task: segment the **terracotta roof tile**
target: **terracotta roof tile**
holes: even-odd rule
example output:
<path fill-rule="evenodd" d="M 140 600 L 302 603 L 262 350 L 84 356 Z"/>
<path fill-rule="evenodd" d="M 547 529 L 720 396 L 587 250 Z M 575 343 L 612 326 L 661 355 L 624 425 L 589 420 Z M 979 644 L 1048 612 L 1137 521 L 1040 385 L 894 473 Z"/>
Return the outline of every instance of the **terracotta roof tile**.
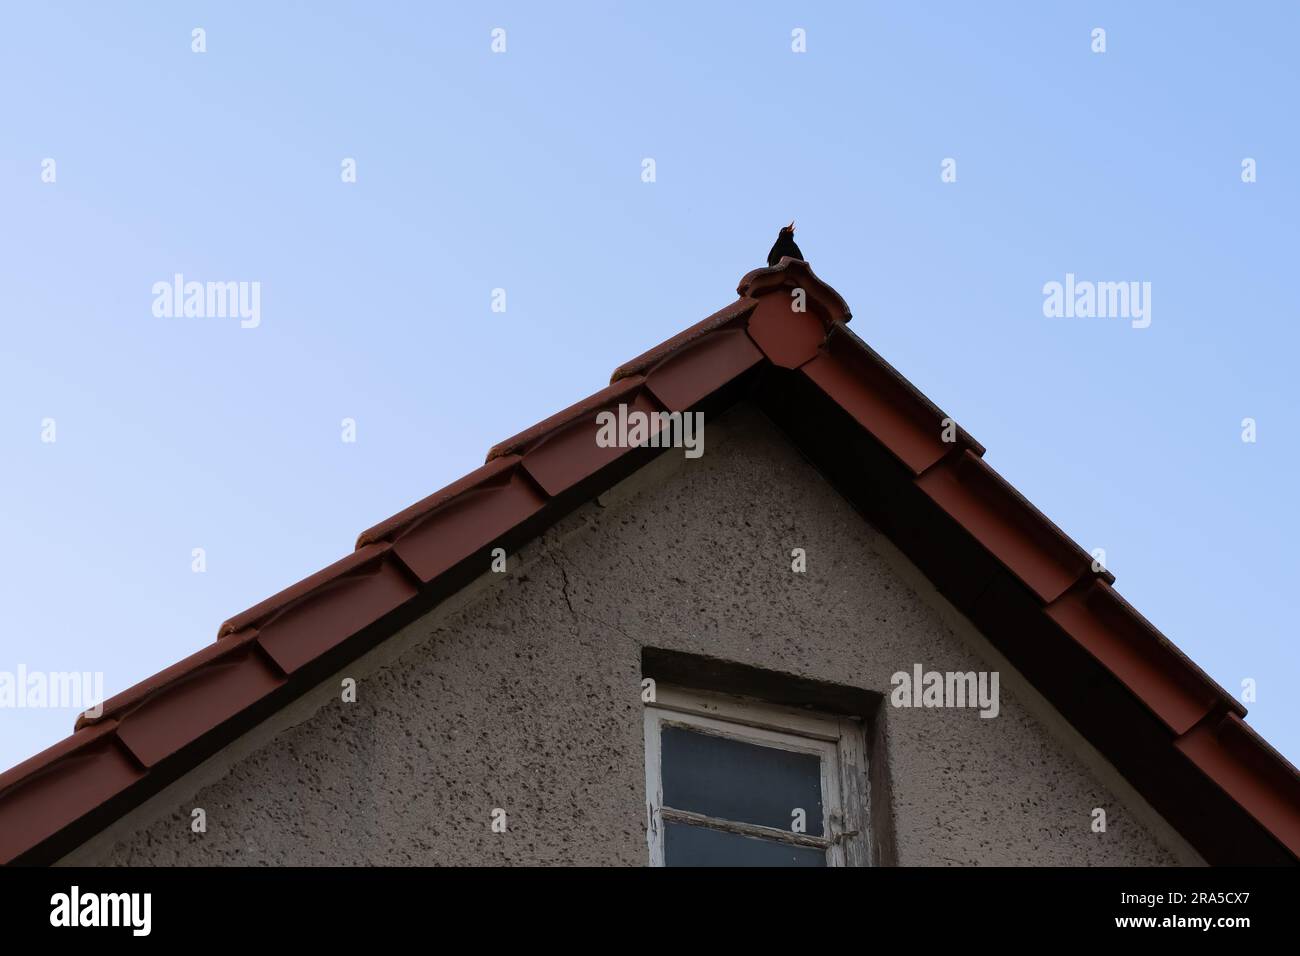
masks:
<path fill-rule="evenodd" d="M 255 627 L 259 627 L 301 603 L 317 599 L 338 587 L 340 581 L 356 574 L 365 574 L 368 568 L 388 550 L 387 545 L 371 545 L 357 550 L 334 563 L 223 622 L 218 631 L 218 639 Z"/>
<path fill-rule="evenodd" d="M 660 363 L 665 357 L 702 338 L 717 330 L 729 327 L 743 327 L 743 321 L 757 304 L 757 299 L 741 298 L 694 325 L 619 367 L 611 377 L 611 384 L 631 376 L 645 373 L 650 368 Z"/>
<path fill-rule="evenodd" d="M 105 701 L 98 714 L 83 713 L 78 718 L 75 725 L 78 730 L 97 724 L 108 723 L 116 726 L 125 717 L 152 697 L 189 680 L 212 664 L 218 664 L 230 653 L 242 653 L 242 646 L 251 638 L 246 634 L 240 634 L 238 639 L 215 642 Z"/>
<path fill-rule="evenodd" d="M 389 559 L 384 547 L 347 573 L 342 573 L 322 584 L 312 592 L 267 620 L 255 629 L 257 641 L 284 674 L 290 674 L 334 648 L 367 626 L 415 597 L 419 591 L 416 585 L 398 562 Z M 408 566 L 415 567 L 398 544 L 392 550 Z M 358 555 L 375 546 L 358 551 Z"/>
<path fill-rule="evenodd" d="M 284 684 L 284 675 L 259 653 L 254 643 L 255 633 L 249 631 L 246 636 L 220 643 L 216 654 L 200 654 L 190 658 L 191 668 L 129 709 L 119 706 L 112 711 L 118 715 L 117 737 L 144 767 L 151 767 Z M 205 658 L 195 665 L 196 658 Z"/>
<path fill-rule="evenodd" d="M 795 369 L 814 359 L 826 341 L 831 328 L 811 311 L 794 311 L 794 301 L 781 293 L 763 297 L 750 317 L 748 331 L 754 341 L 771 362 L 778 367 Z"/>
<path fill-rule="evenodd" d="M 1047 609 L 1047 614 L 1073 638 L 1145 702 L 1176 736 L 1186 733 L 1217 705 L 1224 703 L 1241 711 L 1245 709 L 1198 669 L 1188 664 L 1170 643 L 1152 636 L 1154 629 L 1129 608 L 1105 581 L 1098 580 L 1061 597 Z"/>
<path fill-rule="evenodd" d="M 764 356 L 743 329 L 718 331 L 698 341 L 680 347 L 647 371 L 646 386 L 663 407 L 671 412 L 684 411 L 696 405 L 723 385 L 762 362 Z"/>
<path fill-rule="evenodd" d="M 941 465 L 931 469 L 917 479 L 917 484 L 1045 602 L 1052 602 L 1091 568 L 1092 557 L 1053 526 L 1045 525 L 1036 510 L 1010 492 L 1009 487 L 983 460 L 968 450 Z"/>
<path fill-rule="evenodd" d="M 139 781 L 146 773 L 117 743 L 114 723 L 110 722 L 79 730 L 70 737 L 0 775 L 0 861 L 10 861 L 55 834 L 71 821 L 78 819 Z"/>
<path fill-rule="evenodd" d="M 508 466 L 481 480 L 416 521 L 409 523 L 395 538 L 393 550 L 421 582 L 427 584 L 476 552 L 492 546 L 497 538 L 539 512 L 546 503 L 546 496 L 523 470 L 519 456 L 509 456 L 492 462 L 509 462 Z"/>
<path fill-rule="evenodd" d="M 460 495 L 491 481 L 518 464 L 521 459 L 513 454 L 489 460 L 485 465 L 473 471 L 420 501 L 363 532 L 358 538 L 356 545 L 358 549 L 375 542 L 390 541 L 443 505 Z"/>
<path fill-rule="evenodd" d="M 816 276 L 807 262 L 784 256 L 776 266 L 752 270 L 743 277 L 737 287 L 737 294 L 746 298 L 761 298 L 775 291 L 784 291 L 784 299 L 789 299 L 789 289 L 802 287 L 807 293 L 808 303 L 827 327 L 837 323 L 846 323 L 851 320 L 852 314 L 847 304 L 837 291 Z"/>
<path fill-rule="evenodd" d="M 847 326 L 836 322 L 826 345 L 830 354 L 848 363 L 853 372 L 880 389 L 881 396 L 895 406 L 895 412 L 911 416 L 931 427 L 928 423 L 941 422 L 949 416 Z M 958 424 L 956 444 L 959 448 L 968 448 L 976 455 L 982 457 L 986 450 Z"/>
<path fill-rule="evenodd" d="M 601 410 L 625 400 L 639 391 L 644 383 L 644 376 L 638 375 L 623 378 L 616 382 L 538 423 L 522 432 L 494 446 L 488 453 L 487 462 L 506 455 L 522 455 L 548 437 L 555 431 L 581 418 L 591 418 L 594 422 L 594 416 Z"/>
<path fill-rule="evenodd" d="M 645 377 L 633 376 L 622 380 L 494 448 L 488 459 L 504 453 L 520 454 L 522 458 L 522 466 L 548 496 L 555 497 L 635 449 L 614 445 L 603 447 L 597 441 L 599 426 L 597 418 L 601 412 L 617 412 L 618 406 L 627 405 L 627 411 L 648 414 L 660 411 L 653 398 L 644 387 Z"/>
<path fill-rule="evenodd" d="M 916 475 L 920 475 L 946 456 L 964 448 L 976 448 L 975 444 L 958 428 L 953 429 L 957 442 L 947 443 L 942 440 L 945 415 L 907 402 L 900 386 L 886 373 L 851 346 L 832 344 L 830 348 L 802 366 L 800 371 L 844 408 L 858 424 L 870 432 Z M 844 338 L 837 336 L 832 341 L 842 343 Z"/>
<path fill-rule="evenodd" d="M 1176 746 L 1208 776 L 1261 824 L 1289 847 L 1300 846 L 1300 780 L 1286 761 L 1234 712 L 1216 719 L 1207 720 L 1177 741 Z"/>

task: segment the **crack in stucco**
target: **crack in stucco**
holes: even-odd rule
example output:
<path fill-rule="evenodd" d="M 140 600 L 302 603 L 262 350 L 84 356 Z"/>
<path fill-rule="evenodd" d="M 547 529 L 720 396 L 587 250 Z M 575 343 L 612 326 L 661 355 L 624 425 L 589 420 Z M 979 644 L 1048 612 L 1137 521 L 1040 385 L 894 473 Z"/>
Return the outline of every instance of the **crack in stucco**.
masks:
<path fill-rule="evenodd" d="M 569 590 L 569 583 L 567 571 L 556 555 L 553 551 L 549 556 L 561 575 L 561 592 L 567 606 L 571 614 L 575 617 L 579 616 L 573 605 Z"/>
<path fill-rule="evenodd" d="M 619 626 L 580 611 L 575 608 L 570 593 L 570 584 L 567 570 L 559 559 L 557 553 L 553 551 L 547 555 L 554 564 L 561 577 L 561 593 L 565 603 L 575 620 L 584 620 L 608 630 L 612 630 L 639 648 L 644 646 L 642 642 L 626 632 Z"/>

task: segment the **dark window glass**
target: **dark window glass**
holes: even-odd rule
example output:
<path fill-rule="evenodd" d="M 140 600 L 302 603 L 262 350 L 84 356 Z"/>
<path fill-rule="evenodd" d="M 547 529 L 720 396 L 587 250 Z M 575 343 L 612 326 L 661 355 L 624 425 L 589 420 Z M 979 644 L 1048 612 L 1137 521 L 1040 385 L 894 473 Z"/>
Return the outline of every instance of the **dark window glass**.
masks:
<path fill-rule="evenodd" d="M 825 850 L 798 846 L 670 821 L 666 826 L 665 835 L 665 864 L 671 867 L 708 866 L 755 867 L 826 867 Z"/>
<path fill-rule="evenodd" d="M 664 806 L 730 820 L 790 831 L 795 808 L 806 811 L 806 833 L 815 836 L 823 835 L 820 756 L 763 746 L 665 724 L 661 732 L 661 766 Z"/>

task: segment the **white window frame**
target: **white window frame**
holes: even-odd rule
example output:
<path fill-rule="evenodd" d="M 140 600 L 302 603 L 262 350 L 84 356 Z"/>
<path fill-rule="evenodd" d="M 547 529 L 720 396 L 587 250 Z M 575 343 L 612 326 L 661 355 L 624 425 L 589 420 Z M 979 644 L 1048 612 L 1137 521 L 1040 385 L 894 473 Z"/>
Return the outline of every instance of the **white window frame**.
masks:
<path fill-rule="evenodd" d="M 647 832 L 651 867 L 665 866 L 665 822 L 684 822 L 738 834 L 778 840 L 789 845 L 824 849 L 828 866 L 870 866 L 869 817 L 865 736 L 860 719 L 819 714 L 739 697 L 658 685 L 653 702 L 646 703 L 644 715 L 646 760 Z M 765 746 L 817 755 L 821 758 L 823 818 L 820 837 L 712 817 L 663 806 L 661 765 L 661 732 L 664 725 L 677 726 Z"/>

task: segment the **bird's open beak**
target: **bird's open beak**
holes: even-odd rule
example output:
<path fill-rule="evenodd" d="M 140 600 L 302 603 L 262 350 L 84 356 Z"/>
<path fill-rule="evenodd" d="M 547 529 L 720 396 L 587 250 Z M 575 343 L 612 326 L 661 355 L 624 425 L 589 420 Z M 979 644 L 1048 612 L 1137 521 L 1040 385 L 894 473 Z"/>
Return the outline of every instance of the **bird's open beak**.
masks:
<path fill-rule="evenodd" d="M 792 221 L 787 228 L 792 232 L 793 232 L 795 227 L 795 223 L 792 219 Z"/>

